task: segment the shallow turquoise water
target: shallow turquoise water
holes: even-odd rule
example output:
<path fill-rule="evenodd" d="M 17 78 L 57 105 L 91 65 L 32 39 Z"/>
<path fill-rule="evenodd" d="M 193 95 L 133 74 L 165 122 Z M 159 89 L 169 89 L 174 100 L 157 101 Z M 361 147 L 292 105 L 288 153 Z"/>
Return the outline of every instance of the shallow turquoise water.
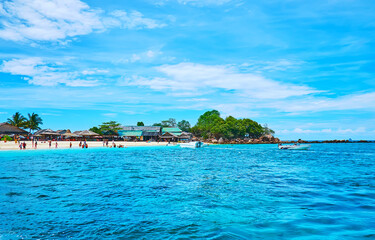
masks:
<path fill-rule="evenodd" d="M 313 144 L 309 151 L 279 151 L 276 145 L 223 145 L 200 149 L 184 149 L 169 147 L 115 149 L 80 149 L 0 152 L 0 239 L 36 238 L 47 239 L 101 239 L 105 238 L 142 239 L 375 239 L 375 144 L 354 144 Z"/>

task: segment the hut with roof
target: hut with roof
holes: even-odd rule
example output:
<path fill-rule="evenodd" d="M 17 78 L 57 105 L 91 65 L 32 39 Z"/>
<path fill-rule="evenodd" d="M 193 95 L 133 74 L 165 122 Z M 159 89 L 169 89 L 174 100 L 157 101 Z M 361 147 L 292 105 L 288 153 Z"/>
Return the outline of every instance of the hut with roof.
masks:
<path fill-rule="evenodd" d="M 82 136 L 75 134 L 70 131 L 70 129 L 65 129 L 67 130 L 59 130 L 56 132 L 60 133 L 61 138 L 67 140 L 75 140 L 80 137 L 82 137 Z"/>
<path fill-rule="evenodd" d="M 190 141 L 191 138 L 188 133 L 182 132 L 182 130 L 176 127 L 164 127 L 162 130 L 162 134 L 160 137 L 162 140 L 170 142 L 171 141 Z"/>
<path fill-rule="evenodd" d="M 57 139 L 61 134 L 59 132 L 51 130 L 52 129 L 41 129 L 34 133 L 33 136 L 36 137 L 40 140 L 50 140 Z"/>
<path fill-rule="evenodd" d="M 76 131 L 72 133 L 84 139 L 96 139 L 101 136 L 99 134 L 89 130 L 85 130 L 81 131 Z"/>
<path fill-rule="evenodd" d="M 7 123 L 0 123 L 0 137 L 1 137 L 5 135 L 14 135 L 12 136 L 19 135 L 28 135 L 28 132 L 20 128 Z"/>
<path fill-rule="evenodd" d="M 178 136 L 178 141 L 186 142 L 190 142 L 192 138 L 192 133 L 184 132 L 182 132 L 181 135 Z"/>
<path fill-rule="evenodd" d="M 118 131 L 119 136 L 129 140 L 136 140 L 145 141 L 154 140 L 156 141 L 161 134 L 161 127 L 157 126 L 122 126 L 122 129 Z"/>

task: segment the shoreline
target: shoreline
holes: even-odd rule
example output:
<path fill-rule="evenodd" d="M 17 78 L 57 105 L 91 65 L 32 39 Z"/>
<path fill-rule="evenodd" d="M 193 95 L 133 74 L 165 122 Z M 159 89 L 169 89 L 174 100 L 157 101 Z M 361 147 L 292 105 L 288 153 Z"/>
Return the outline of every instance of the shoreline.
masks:
<path fill-rule="evenodd" d="M 19 149 L 19 143 L 16 144 L 14 141 L 6 142 L 6 144 L 3 140 L 0 144 L 0 151 L 9 150 L 46 150 L 67 149 L 80 149 L 83 147 L 79 147 L 79 141 L 57 141 L 58 145 L 56 149 L 56 141 L 52 141 L 51 148 L 48 142 L 44 142 L 38 141 L 37 148 L 32 147 L 32 141 L 20 141 L 21 143 L 26 142 L 26 149 Z M 115 141 L 116 147 L 117 149 L 119 145 L 123 145 L 123 148 L 132 147 L 143 147 L 148 146 L 152 147 L 159 146 L 165 146 L 169 143 L 165 142 L 137 142 Z M 112 142 L 108 143 L 108 147 L 107 146 L 103 146 L 103 142 L 99 141 L 87 141 L 88 148 L 108 148 L 112 148 Z M 70 143 L 72 143 L 72 147 L 70 148 Z"/>
<path fill-rule="evenodd" d="M 70 141 L 57 141 L 58 145 L 56 149 L 56 141 L 52 141 L 51 147 L 50 148 L 48 142 L 38 142 L 37 148 L 32 148 L 32 141 L 25 141 L 27 149 L 20 149 L 18 142 L 16 145 L 14 141 L 4 143 L 3 140 L 0 144 L 0 151 L 13 151 L 18 150 L 24 151 L 29 150 L 48 150 L 69 149 L 82 149 L 82 147 L 79 147 L 79 141 L 72 141 L 72 147 L 70 148 Z M 119 148 L 119 144 L 124 146 L 121 148 L 136 147 L 156 147 L 158 146 L 163 147 L 169 144 L 166 142 L 134 142 L 119 141 L 115 142 L 116 146 L 115 148 Z M 280 143 L 285 144 L 301 143 L 304 144 L 314 144 L 337 143 L 375 143 L 375 141 L 365 141 L 363 140 L 350 142 L 346 141 L 329 140 L 327 141 L 305 141 L 301 142 L 295 141 L 281 141 Z M 247 143 L 233 142 L 220 143 L 204 142 L 210 145 L 247 145 L 270 144 L 278 144 L 278 143 L 270 142 Z M 107 146 L 103 146 L 102 142 L 91 141 L 87 141 L 88 148 L 114 148 L 110 142 Z M 23 143 L 24 141 L 20 141 Z"/>

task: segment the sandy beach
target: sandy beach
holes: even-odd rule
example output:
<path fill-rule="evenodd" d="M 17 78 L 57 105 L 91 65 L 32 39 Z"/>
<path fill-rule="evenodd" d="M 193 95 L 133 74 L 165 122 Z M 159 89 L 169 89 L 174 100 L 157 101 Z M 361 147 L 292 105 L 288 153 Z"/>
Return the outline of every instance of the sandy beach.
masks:
<path fill-rule="evenodd" d="M 124 145 L 124 147 L 130 147 L 151 146 L 166 146 L 168 142 L 132 142 L 120 141 L 116 141 L 115 143 L 117 147 L 120 145 Z M 6 144 L 4 141 L 0 142 L 0 151 L 3 150 L 20 150 L 18 142 L 17 145 L 14 141 L 10 141 L 6 142 Z M 38 141 L 36 150 L 37 149 L 56 149 L 56 145 L 56 141 L 52 141 L 51 147 L 49 147 L 49 143 L 47 142 L 42 141 Z M 88 148 L 92 148 L 105 147 L 107 146 L 103 146 L 103 142 L 99 141 L 87 141 L 88 147 Z M 59 149 L 63 149 L 70 148 L 70 141 L 57 141 L 58 146 L 57 147 Z M 25 141 L 26 145 L 26 150 L 34 150 L 36 149 L 32 147 L 32 142 L 30 141 Z M 71 141 L 72 145 L 72 148 L 79 148 L 79 141 Z M 112 142 L 108 142 L 108 147 L 112 147 Z"/>

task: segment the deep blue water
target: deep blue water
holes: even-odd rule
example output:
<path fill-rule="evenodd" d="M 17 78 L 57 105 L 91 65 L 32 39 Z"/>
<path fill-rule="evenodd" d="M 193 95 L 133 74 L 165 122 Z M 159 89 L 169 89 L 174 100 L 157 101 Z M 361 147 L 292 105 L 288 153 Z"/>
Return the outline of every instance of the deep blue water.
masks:
<path fill-rule="evenodd" d="M 0 239 L 36 238 L 41 239 L 204 239 L 375 239 L 375 144 L 352 143 L 348 144 L 313 144 L 309 151 L 296 151 L 278 150 L 276 145 L 223 145 L 200 149 L 184 149 L 169 147 L 115 149 L 80 149 L 0 152 Z"/>

